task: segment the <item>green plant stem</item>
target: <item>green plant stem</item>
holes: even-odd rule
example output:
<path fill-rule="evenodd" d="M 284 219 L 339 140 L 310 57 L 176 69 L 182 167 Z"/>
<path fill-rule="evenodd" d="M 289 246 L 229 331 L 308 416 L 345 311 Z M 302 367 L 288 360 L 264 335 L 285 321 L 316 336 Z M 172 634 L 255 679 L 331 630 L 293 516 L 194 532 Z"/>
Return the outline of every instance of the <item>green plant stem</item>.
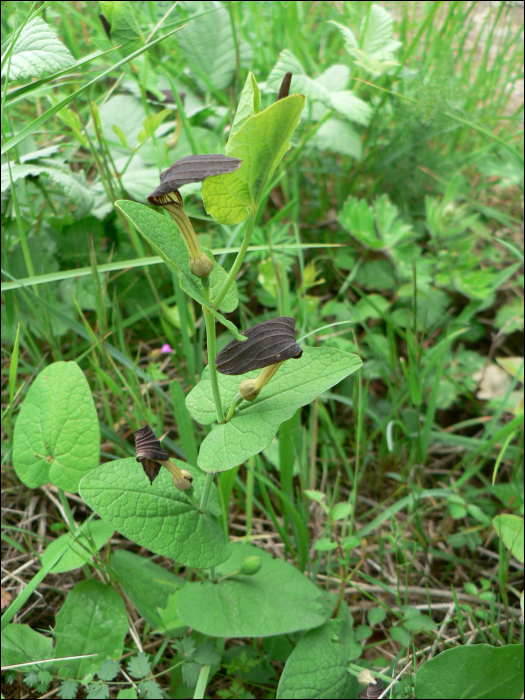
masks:
<path fill-rule="evenodd" d="M 243 400 L 242 396 L 238 393 L 235 397 L 226 416 L 225 421 L 226 423 L 230 421 L 234 414 L 236 408 L 241 404 Z"/>
<path fill-rule="evenodd" d="M 216 311 L 222 302 L 235 278 L 241 266 L 249 244 L 257 216 L 258 208 L 251 211 L 243 241 L 241 247 L 233 264 L 230 270 L 227 278 L 217 297 L 214 299 L 213 307 Z"/>
<path fill-rule="evenodd" d="M 73 532 L 78 528 L 74 520 L 68 501 L 63 489 L 59 488 L 59 497 L 64 510 L 65 515 L 69 526 L 72 532 Z"/>
<path fill-rule="evenodd" d="M 203 665 L 201 668 L 195 689 L 193 697 L 195 699 L 200 699 L 204 698 L 207 683 L 210 671 L 210 665 Z"/>
<path fill-rule="evenodd" d="M 207 510 L 207 506 L 212 483 L 213 483 L 214 473 L 207 473 L 200 506 L 200 512 L 204 514 Z"/>
<path fill-rule="evenodd" d="M 225 418 L 219 388 L 217 370 L 215 366 L 216 348 L 215 321 L 214 317 L 210 312 L 203 308 L 207 337 L 207 347 L 208 365 L 213 395 L 216 408 L 217 418 L 218 423 L 225 423 Z M 202 279 L 205 301 L 210 305 L 209 278 L 206 277 Z"/>
<path fill-rule="evenodd" d="M 253 501 L 255 477 L 254 471 L 255 465 L 254 456 L 249 460 L 247 472 L 246 493 L 246 537 L 249 538 L 251 534 L 253 507 Z"/>

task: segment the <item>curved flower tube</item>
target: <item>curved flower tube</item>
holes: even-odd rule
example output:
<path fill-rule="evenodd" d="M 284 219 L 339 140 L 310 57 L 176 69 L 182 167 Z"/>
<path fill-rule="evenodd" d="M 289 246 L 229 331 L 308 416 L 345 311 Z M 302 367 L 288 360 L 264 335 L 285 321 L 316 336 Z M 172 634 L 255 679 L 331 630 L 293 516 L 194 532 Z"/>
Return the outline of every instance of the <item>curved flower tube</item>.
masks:
<path fill-rule="evenodd" d="M 178 189 L 185 184 L 202 181 L 209 177 L 233 172 L 239 168 L 242 162 L 240 159 L 232 158 L 218 154 L 189 156 L 181 159 L 172 166 L 160 174 L 161 184 L 148 197 L 148 201 L 152 204 L 164 207 L 169 213 L 175 222 L 185 242 L 190 258 L 189 265 L 191 273 L 200 278 L 207 277 L 211 272 L 214 266 L 213 260 L 203 253 L 192 225 L 183 208 L 183 201 Z"/>

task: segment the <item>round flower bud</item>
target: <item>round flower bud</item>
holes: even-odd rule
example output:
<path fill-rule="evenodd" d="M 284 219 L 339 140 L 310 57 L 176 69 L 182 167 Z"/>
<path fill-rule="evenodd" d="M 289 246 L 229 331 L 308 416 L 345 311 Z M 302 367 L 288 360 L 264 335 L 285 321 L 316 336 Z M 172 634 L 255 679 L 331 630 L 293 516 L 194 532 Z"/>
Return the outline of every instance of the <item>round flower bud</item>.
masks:
<path fill-rule="evenodd" d="M 189 265 L 190 272 L 194 275 L 199 278 L 203 278 L 209 276 L 214 267 L 214 263 L 205 253 L 201 253 L 200 257 L 196 259 L 190 258 Z"/>
<path fill-rule="evenodd" d="M 250 575 L 255 575 L 261 569 L 262 565 L 261 557 L 256 555 L 252 555 L 245 558 L 239 571 L 239 574 Z"/>
<path fill-rule="evenodd" d="M 180 472 L 180 476 L 177 475 L 173 477 L 173 483 L 175 487 L 179 490 L 184 491 L 189 490 L 192 486 L 193 477 L 189 471 L 182 469 Z"/>
<path fill-rule="evenodd" d="M 260 392 L 260 387 L 257 386 L 257 379 L 249 379 L 243 381 L 239 386 L 239 392 L 243 399 L 250 402 L 255 400 L 258 396 Z"/>

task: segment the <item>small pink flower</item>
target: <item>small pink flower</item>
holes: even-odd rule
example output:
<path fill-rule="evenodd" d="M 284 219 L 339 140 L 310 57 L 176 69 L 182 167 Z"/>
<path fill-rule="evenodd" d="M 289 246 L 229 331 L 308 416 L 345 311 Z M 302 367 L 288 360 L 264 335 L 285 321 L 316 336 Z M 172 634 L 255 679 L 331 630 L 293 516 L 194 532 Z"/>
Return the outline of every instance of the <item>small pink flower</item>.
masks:
<path fill-rule="evenodd" d="M 173 352 L 171 346 L 167 343 L 165 343 L 160 350 L 161 353 L 166 354 Z"/>

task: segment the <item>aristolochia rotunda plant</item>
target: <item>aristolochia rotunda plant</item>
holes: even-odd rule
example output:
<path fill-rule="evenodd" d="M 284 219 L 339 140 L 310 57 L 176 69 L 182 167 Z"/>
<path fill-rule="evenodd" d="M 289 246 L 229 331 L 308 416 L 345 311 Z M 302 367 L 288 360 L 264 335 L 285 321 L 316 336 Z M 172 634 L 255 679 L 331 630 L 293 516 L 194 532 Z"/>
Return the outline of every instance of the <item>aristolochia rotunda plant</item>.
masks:
<path fill-rule="evenodd" d="M 181 289 L 203 309 L 208 364 L 186 398 L 187 414 L 207 429 L 196 460 L 182 460 L 171 456 L 149 425 L 135 425 L 136 457 L 112 460 L 98 466 L 99 438 L 97 415 L 85 377 L 75 362 L 57 362 L 39 374 L 26 398 L 16 424 L 13 459 L 18 476 L 32 488 L 52 481 L 61 489 L 78 492 L 111 531 L 115 530 L 152 552 L 196 570 L 167 601 L 164 589 L 158 593 L 164 605 L 153 605 L 149 622 L 160 629 L 175 615 L 179 624 L 215 637 L 264 636 L 290 633 L 324 625 L 332 614 L 322 593 L 299 569 L 247 543 L 228 543 L 228 500 L 232 481 L 222 474 L 217 489 L 214 476 L 245 464 L 253 476 L 254 456 L 269 446 L 283 421 L 362 366 L 359 357 L 328 346 L 313 346 L 295 339 L 295 319 L 289 316 L 269 318 L 242 331 L 223 315 L 233 313 L 238 305 L 236 277 L 247 251 L 263 194 L 272 184 L 272 178 L 287 149 L 306 102 L 302 94 L 288 95 L 290 75 L 284 80 L 276 102 L 261 111 L 261 93 L 251 72 L 243 89 L 224 154 L 186 156 L 161 173 L 159 186 L 147 198 L 154 208 L 122 199 L 114 204 L 179 279 Z M 208 214 L 225 226 L 245 222 L 243 242 L 229 271 L 218 264 L 211 251 L 201 246 L 185 210 L 179 188 L 185 184 L 202 181 L 202 197 Z M 115 553 L 110 562 L 127 594 L 133 599 L 134 581 L 122 552 Z M 216 323 L 222 325 L 232 338 L 218 355 L 216 351 Z M 299 568 L 307 566 L 307 548 L 299 555 Z M 149 611 L 148 590 L 137 604 Z M 262 486 L 266 482 L 261 474 L 255 473 Z"/>

